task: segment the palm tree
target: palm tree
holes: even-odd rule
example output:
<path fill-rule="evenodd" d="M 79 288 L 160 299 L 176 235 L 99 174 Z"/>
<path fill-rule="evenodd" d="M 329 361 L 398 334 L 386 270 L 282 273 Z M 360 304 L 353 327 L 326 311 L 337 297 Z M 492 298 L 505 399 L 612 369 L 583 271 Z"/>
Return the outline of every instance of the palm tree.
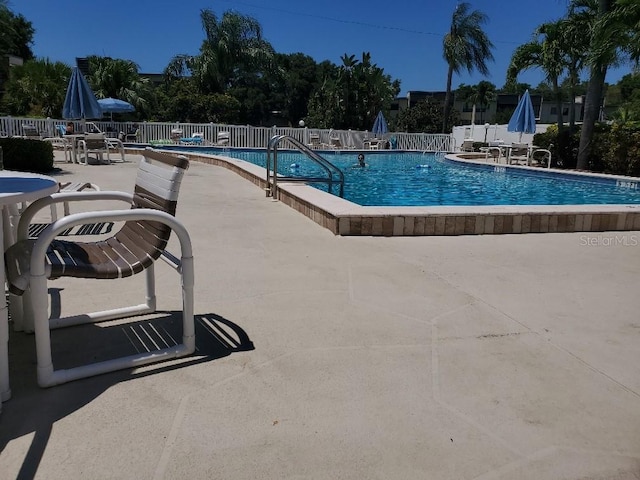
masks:
<path fill-rule="evenodd" d="M 589 53 L 590 77 L 585 101 L 583 122 L 578 153 L 576 169 L 586 169 L 592 142 L 595 124 L 599 117 L 603 94 L 606 75 L 609 66 L 616 64 L 622 56 L 626 55 L 637 62 L 640 57 L 640 49 L 638 45 L 640 37 L 640 6 L 636 0 L 598 0 L 594 21 L 592 25 L 593 36 L 591 38 Z M 578 7 L 594 9 L 594 2 L 575 0 L 573 3 Z"/>
<path fill-rule="evenodd" d="M 61 114 L 66 92 L 66 87 L 72 70 L 66 65 L 60 62 L 51 62 L 47 59 L 29 60 L 20 66 L 16 66 L 11 69 L 11 76 L 5 85 L 6 89 L 4 99 L 8 110 L 12 115 L 25 116 L 29 115 L 58 118 Z"/>
<path fill-rule="evenodd" d="M 138 113 L 148 108 L 151 94 L 149 79 L 140 77 L 137 64 L 129 60 L 115 59 L 106 57 L 90 56 L 88 60 L 90 65 L 90 73 L 87 78 L 97 98 L 116 98 L 127 101 L 135 107 Z"/>
<path fill-rule="evenodd" d="M 489 75 L 487 61 L 493 61 L 494 57 L 491 51 L 493 45 L 482 29 L 482 25 L 487 22 L 487 16 L 478 10 L 470 11 L 470 4 L 463 2 L 458 5 L 454 11 L 449 32 L 445 36 L 443 42 L 443 56 L 448 65 L 447 81 L 442 132 L 446 134 L 451 107 L 451 90 L 453 73 L 460 73 L 463 68 L 470 73 L 476 68 L 482 75 Z"/>
<path fill-rule="evenodd" d="M 518 47 L 513 54 L 507 72 L 507 83 L 515 82 L 518 74 L 524 70 L 535 67 L 539 67 L 545 72 L 547 80 L 552 86 L 556 103 L 558 132 L 562 130 L 563 125 L 562 106 L 562 96 L 559 79 L 566 67 L 566 63 L 563 50 L 562 37 L 563 26 L 562 21 L 540 25 L 536 30 L 536 39 Z"/>
<path fill-rule="evenodd" d="M 174 57 L 165 70 L 165 74 L 169 77 L 182 77 L 185 73 L 190 72 L 203 93 L 220 93 L 226 91 L 236 78 L 239 71 L 254 70 L 259 69 L 269 64 L 274 54 L 273 49 L 269 43 L 263 39 L 261 25 L 254 18 L 231 11 L 224 12 L 221 21 L 210 9 L 202 9 L 201 14 L 201 21 L 205 34 L 205 38 L 200 49 L 200 54 L 195 56 L 183 54 Z"/>
<path fill-rule="evenodd" d="M 575 101 L 577 88 L 580 83 L 580 74 L 583 70 L 587 61 L 587 52 L 589 48 L 590 38 L 590 28 L 593 18 L 594 7 L 580 11 L 575 5 L 571 5 L 568 14 L 567 18 L 561 21 L 562 48 L 565 54 L 570 101 L 569 120 L 570 128 L 572 132 L 575 125 Z M 590 4 L 595 5 L 595 0 L 581 0 L 586 4 Z"/>
<path fill-rule="evenodd" d="M 484 115 L 487 108 L 491 102 L 495 99 L 496 95 L 496 88 L 494 84 L 490 82 L 486 81 L 481 81 L 475 88 L 475 94 L 472 99 L 474 102 L 474 107 L 477 103 L 481 108 L 481 123 L 484 123 L 485 118 Z"/>

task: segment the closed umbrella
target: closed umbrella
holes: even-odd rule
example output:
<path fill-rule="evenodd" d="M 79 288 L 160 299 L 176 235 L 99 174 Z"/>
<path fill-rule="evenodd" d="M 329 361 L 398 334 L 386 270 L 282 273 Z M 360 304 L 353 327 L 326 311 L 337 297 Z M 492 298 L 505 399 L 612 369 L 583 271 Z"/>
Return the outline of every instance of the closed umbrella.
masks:
<path fill-rule="evenodd" d="M 84 124 L 86 119 L 97 119 L 102 117 L 102 109 L 88 83 L 80 71 L 77 67 L 73 67 L 71 78 L 70 78 L 64 103 L 62 115 L 64 119 L 74 120 L 81 119 L 83 124 L 84 131 Z"/>
<path fill-rule="evenodd" d="M 527 89 L 521 98 L 508 124 L 507 130 L 510 132 L 520 132 L 520 142 L 524 133 L 532 134 L 536 132 L 536 124 L 535 113 L 528 90 Z"/>
<path fill-rule="evenodd" d="M 103 112 L 107 112 L 111 114 L 111 120 L 113 120 L 113 113 L 120 113 L 131 112 L 135 111 L 135 107 L 131 104 L 123 100 L 118 99 L 109 97 L 107 98 L 97 100 L 101 107 Z"/>
<path fill-rule="evenodd" d="M 388 126 L 385 118 L 381 110 L 377 116 L 374 122 L 372 129 L 372 133 L 377 136 L 378 135 L 385 135 L 388 131 Z"/>

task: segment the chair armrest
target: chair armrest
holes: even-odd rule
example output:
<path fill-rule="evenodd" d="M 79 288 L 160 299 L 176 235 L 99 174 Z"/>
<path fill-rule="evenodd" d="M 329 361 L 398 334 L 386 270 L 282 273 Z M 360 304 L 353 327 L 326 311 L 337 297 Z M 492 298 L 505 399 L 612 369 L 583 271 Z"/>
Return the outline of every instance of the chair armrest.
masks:
<path fill-rule="evenodd" d="M 153 209 L 131 209 L 127 210 L 114 210 L 95 212 L 87 212 L 72 214 L 58 220 L 49 225 L 39 236 L 35 242 L 32 252 L 30 275 L 39 276 L 45 275 L 46 268 L 44 259 L 48 248 L 51 243 L 60 232 L 77 225 L 88 223 L 96 223 L 104 221 L 132 221 L 145 220 L 159 222 L 169 227 L 178 237 L 180 243 L 182 259 L 192 259 L 193 255 L 190 237 L 185 227 L 173 216 L 165 212 Z"/>
<path fill-rule="evenodd" d="M 134 201 L 131 193 L 116 191 L 82 191 L 80 192 L 67 192 L 57 193 L 39 199 L 30 204 L 21 215 L 18 227 L 18 240 L 25 240 L 28 236 L 28 227 L 36 213 L 42 209 L 53 204 L 74 201 L 105 200 L 118 200 L 126 202 L 130 204 Z"/>

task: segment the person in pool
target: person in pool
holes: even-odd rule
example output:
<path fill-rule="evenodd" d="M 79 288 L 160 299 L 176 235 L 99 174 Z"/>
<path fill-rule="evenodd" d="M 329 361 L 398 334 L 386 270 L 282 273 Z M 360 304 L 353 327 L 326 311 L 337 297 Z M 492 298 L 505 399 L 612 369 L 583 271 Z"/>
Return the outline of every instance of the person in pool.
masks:
<path fill-rule="evenodd" d="M 363 153 L 359 153 L 357 158 L 358 160 L 358 164 L 353 166 L 357 167 L 361 167 L 363 168 L 367 166 L 367 165 L 365 162 L 365 157 Z"/>

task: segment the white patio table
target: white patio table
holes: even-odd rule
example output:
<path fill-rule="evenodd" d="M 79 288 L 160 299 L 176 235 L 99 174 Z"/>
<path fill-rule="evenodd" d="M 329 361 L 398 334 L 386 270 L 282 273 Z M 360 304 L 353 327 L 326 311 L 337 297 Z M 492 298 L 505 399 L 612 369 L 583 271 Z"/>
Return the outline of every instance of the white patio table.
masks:
<path fill-rule="evenodd" d="M 48 176 L 22 172 L 2 170 L 0 174 L 0 208 L 3 212 L 0 216 L 0 228 L 2 232 L 0 240 L 0 283 L 3 289 L 3 297 L 0 301 L 0 412 L 2 403 L 11 397 L 8 362 L 8 344 L 9 336 L 7 303 L 4 296 L 4 289 L 6 282 L 4 255 L 6 249 L 5 242 L 12 242 L 14 238 L 13 225 L 5 223 L 4 218 L 10 219 L 12 216 L 10 211 L 14 205 L 23 202 L 30 202 L 58 191 L 58 181 Z M 14 216 L 14 222 L 18 220 Z"/>

